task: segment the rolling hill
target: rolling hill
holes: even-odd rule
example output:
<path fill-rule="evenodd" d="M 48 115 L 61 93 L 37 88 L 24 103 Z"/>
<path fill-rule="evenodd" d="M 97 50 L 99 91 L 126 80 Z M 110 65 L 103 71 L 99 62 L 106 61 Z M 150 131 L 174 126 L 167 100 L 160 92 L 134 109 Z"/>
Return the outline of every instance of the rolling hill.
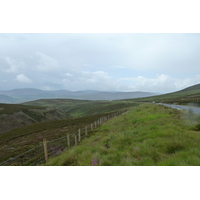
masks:
<path fill-rule="evenodd" d="M 156 93 L 142 92 L 111 92 L 107 92 L 90 90 L 80 91 L 57 90 L 48 91 L 31 88 L 25 88 L 23 89 L 14 89 L 12 90 L 0 91 L 1 96 L 2 95 L 6 95 L 7 99 L 6 103 L 20 103 L 34 100 L 43 99 L 50 99 L 61 98 L 70 99 L 89 100 L 114 100 L 132 98 L 144 97 L 156 95 Z M 0 103 L 4 103 L 4 101 L 1 101 L 1 97 L 0 99 Z M 9 100 L 10 97 L 10 102 Z"/>
<path fill-rule="evenodd" d="M 62 99 L 46 99 L 25 103 L 32 105 L 14 104 L 0 104 L 0 134 L 1 152 L 0 159 L 4 160 L 5 159 L 16 155 L 31 148 L 35 145 L 42 141 L 43 137 L 51 140 L 66 134 L 66 130 L 70 132 L 76 130 L 79 126 L 83 126 L 83 124 L 87 124 L 102 116 L 107 116 L 108 114 L 118 110 L 126 109 L 137 106 L 139 104 L 131 102 L 111 101 L 94 101 L 84 100 Z"/>
<path fill-rule="evenodd" d="M 16 128 L 29 125 L 38 122 L 39 122 L 62 119 L 67 118 L 67 114 L 63 111 L 59 109 L 55 108 L 44 107 L 38 106 L 16 105 L 18 104 L 0 104 L 0 134 L 5 133 L 15 128 Z"/>
<path fill-rule="evenodd" d="M 13 103 L 17 100 L 14 98 L 6 95 L 0 94 L 0 102 L 3 103 Z"/>
<path fill-rule="evenodd" d="M 199 116 L 194 116 L 188 115 L 186 120 L 184 120 L 180 111 L 171 109 L 160 105 L 148 104 L 141 104 L 139 107 L 140 102 L 150 102 L 154 101 L 158 102 L 175 103 L 183 104 L 192 102 L 196 99 L 197 103 L 200 96 L 200 84 L 172 93 L 151 97 L 112 101 L 96 101 L 69 99 L 44 99 L 27 102 L 23 104 L 0 104 L 0 117 L 5 117 L 0 119 L 0 127 L 4 127 L 0 135 L 2 156 L 6 153 L 5 159 L 27 150 L 33 147 L 45 137 L 50 140 L 60 137 L 67 132 L 70 132 L 87 123 L 94 121 L 97 117 L 105 115 L 107 113 L 119 110 L 129 110 L 121 116 L 114 119 L 101 127 L 99 131 L 95 131 L 90 139 L 83 141 L 80 147 L 73 148 L 68 152 L 66 157 L 61 159 L 63 163 L 57 158 L 46 165 L 91 165 L 91 159 L 102 159 L 102 165 L 199 165 L 199 151 L 196 153 L 192 145 L 198 146 L 199 134 L 198 136 L 199 126 L 193 127 L 199 124 Z M 77 157 L 77 152 L 83 152 Z M 189 155 L 191 155 L 195 158 L 191 160 Z M 86 156 L 82 149 L 86 149 Z M 6 126 L 10 128 L 12 129 L 6 130 Z"/>
<path fill-rule="evenodd" d="M 86 100 L 117 100 L 133 98 L 146 97 L 157 95 L 159 94 L 147 92 L 134 91 L 136 92 L 102 92 L 94 94 L 91 94 L 83 95 L 79 98 Z"/>
<path fill-rule="evenodd" d="M 0 133 L 5 133 L 15 128 L 26 126 L 34 123 L 46 121 L 56 120 L 70 118 L 75 118 L 94 115 L 112 112 L 122 109 L 126 109 L 138 105 L 133 102 L 109 101 L 93 101 L 85 100 L 63 99 L 42 99 L 38 100 L 29 102 L 22 104 L 0 104 Z"/>
<path fill-rule="evenodd" d="M 182 105 L 189 104 L 193 105 L 198 106 L 200 105 L 200 84 L 199 84 L 192 86 L 176 92 L 160 95 L 150 97 L 134 99 L 129 99 L 128 101 L 146 102 L 151 102 L 153 101 L 158 102 L 169 103 L 178 104 Z"/>
<path fill-rule="evenodd" d="M 43 106 L 47 107 L 58 108 L 62 110 L 67 113 L 68 118 L 73 118 L 87 116 L 105 113 L 108 112 L 113 112 L 118 110 L 123 109 L 129 108 L 137 105 L 137 104 L 133 102 L 119 101 L 94 101 L 84 100 L 64 99 L 43 99 L 39 100 L 23 103 L 23 105 Z"/>

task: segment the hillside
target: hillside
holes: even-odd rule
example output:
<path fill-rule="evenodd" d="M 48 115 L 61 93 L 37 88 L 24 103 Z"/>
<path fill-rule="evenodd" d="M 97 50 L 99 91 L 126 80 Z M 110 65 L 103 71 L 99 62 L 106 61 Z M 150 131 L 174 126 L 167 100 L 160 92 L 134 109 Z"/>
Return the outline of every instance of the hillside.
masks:
<path fill-rule="evenodd" d="M 19 105 L 15 104 L 0 104 L 0 133 L 5 133 L 15 128 L 16 128 L 28 125 L 34 123 L 38 122 L 54 120 L 63 119 L 67 117 L 66 113 L 60 109 L 44 107 L 36 106 Z"/>
<path fill-rule="evenodd" d="M 25 126 L 33 123 L 47 121 L 63 119 L 68 118 L 74 118 L 87 116 L 101 114 L 109 112 L 117 111 L 117 110 L 129 108 L 138 104 L 131 102 L 109 101 L 89 101 L 83 100 L 61 99 L 45 99 L 43 100 L 37 100 L 32 102 L 28 102 L 24 104 L 0 104 L 0 133 L 5 133 L 15 128 Z"/>
<path fill-rule="evenodd" d="M 3 103 L 11 103 L 15 102 L 16 99 L 12 97 L 6 95 L 0 94 L 0 102 Z"/>
<path fill-rule="evenodd" d="M 28 105 L 41 106 L 57 108 L 61 109 L 66 112 L 68 117 L 70 118 L 88 116 L 103 113 L 116 111 L 117 110 L 129 108 L 137 105 L 137 104 L 133 102 L 117 101 L 94 101 L 84 100 L 64 99 L 42 99 L 40 100 L 39 100 L 23 103 L 23 105 Z"/>
<path fill-rule="evenodd" d="M 186 88 L 180 91 L 181 92 L 187 92 L 185 91 L 192 92 L 199 92 L 200 88 L 200 84 L 196 84 L 198 85 L 194 85 Z"/>
<path fill-rule="evenodd" d="M 106 116 L 110 114 L 112 114 L 112 111 L 111 113 L 107 113 L 72 119 L 65 119 L 34 123 L 26 126 L 14 129 L 5 133 L 0 134 L 0 163 L 6 161 L 7 159 L 11 159 L 16 156 L 42 143 L 43 139 L 52 140 L 56 140 L 61 137 L 66 136 L 67 133 L 72 133 L 77 132 L 78 128 L 82 128 L 100 118 L 101 117 Z M 42 156 L 43 154 L 43 147 L 41 150 Z M 66 141 L 62 141 L 66 144 L 67 144 Z"/>
<path fill-rule="evenodd" d="M 131 101 L 133 100 L 139 102 L 151 102 L 153 101 L 158 102 L 169 103 L 180 104 L 184 105 L 187 104 L 191 104 L 196 106 L 200 106 L 200 84 L 198 84 L 193 86 L 192 86 L 179 91 L 162 95 L 159 95 L 150 97 L 134 99 L 129 99 L 126 101 Z"/>
<path fill-rule="evenodd" d="M 141 105 L 130 110 L 119 116 L 112 119 L 105 123 L 99 128 L 90 134 L 89 138 L 82 140 L 78 146 L 72 147 L 57 157 L 51 158 L 46 165 L 51 166 L 93 166 L 97 165 L 108 166 L 186 166 L 200 165 L 200 147 L 199 143 L 200 139 L 199 128 L 194 128 L 199 121 L 199 116 L 188 113 L 183 114 L 183 112 L 159 105 L 151 104 L 141 104 Z"/>
<path fill-rule="evenodd" d="M 159 95 L 155 93 L 145 92 L 136 91 L 138 92 L 102 92 L 94 94 L 91 94 L 83 95 L 79 97 L 80 99 L 91 100 L 117 100 L 133 98 L 146 97 L 157 95 Z"/>
<path fill-rule="evenodd" d="M 26 88 L 22 89 L 16 89 L 10 90 L 0 91 L 0 94 L 2 94 L 10 97 L 14 99 L 16 100 L 8 103 L 19 103 L 27 101 L 29 101 L 42 98 L 56 98 L 56 95 L 52 93 L 46 92 L 38 89 L 30 88 Z"/>

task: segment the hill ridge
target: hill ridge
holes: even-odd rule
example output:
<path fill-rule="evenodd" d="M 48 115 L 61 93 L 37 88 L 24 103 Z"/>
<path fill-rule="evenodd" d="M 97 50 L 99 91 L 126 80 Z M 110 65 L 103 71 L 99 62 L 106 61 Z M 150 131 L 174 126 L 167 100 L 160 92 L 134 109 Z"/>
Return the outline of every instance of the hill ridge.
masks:
<path fill-rule="evenodd" d="M 115 100 L 131 98 L 145 97 L 148 96 L 159 95 L 156 93 L 137 91 L 130 92 L 110 91 L 103 91 L 87 90 L 79 91 L 59 90 L 43 90 L 32 88 L 24 88 L 22 89 L 17 89 L 0 91 L 0 94 L 10 96 L 8 97 L 14 98 L 9 102 L 12 103 L 21 103 L 40 99 L 44 99 L 49 98 L 47 99 L 58 98 L 72 99 L 89 100 Z M 3 102 L 0 101 L 0 103 L 5 103 Z"/>
<path fill-rule="evenodd" d="M 195 106 L 200 106 L 200 84 L 196 84 L 196 85 L 191 86 L 181 90 L 174 92 L 161 95 L 160 95 L 149 97 L 134 99 L 130 99 L 127 101 L 132 101 L 151 102 L 151 101 L 155 102 L 172 103 L 183 105 L 186 104 L 192 104 L 190 103 L 197 105 Z"/>

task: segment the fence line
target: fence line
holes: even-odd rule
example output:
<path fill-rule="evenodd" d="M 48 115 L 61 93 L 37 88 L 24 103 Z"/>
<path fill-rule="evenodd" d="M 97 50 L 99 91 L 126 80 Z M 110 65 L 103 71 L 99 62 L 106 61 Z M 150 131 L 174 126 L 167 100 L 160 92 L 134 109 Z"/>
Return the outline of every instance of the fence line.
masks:
<path fill-rule="evenodd" d="M 82 139 L 89 136 L 89 132 L 102 125 L 102 124 L 110 119 L 123 113 L 125 110 L 121 111 L 118 111 L 107 116 L 102 117 L 99 119 L 81 129 L 79 128 L 76 132 L 71 134 L 67 133 L 66 134 L 65 136 L 49 141 L 45 139 L 44 139 L 42 144 L 38 145 L 31 149 L 15 157 L 11 158 L 4 162 L 0 163 L 0 166 L 34 166 L 43 164 L 48 161 L 48 159 L 52 157 L 57 156 L 62 153 L 64 149 L 67 149 L 73 146 L 75 146 L 79 144 Z"/>

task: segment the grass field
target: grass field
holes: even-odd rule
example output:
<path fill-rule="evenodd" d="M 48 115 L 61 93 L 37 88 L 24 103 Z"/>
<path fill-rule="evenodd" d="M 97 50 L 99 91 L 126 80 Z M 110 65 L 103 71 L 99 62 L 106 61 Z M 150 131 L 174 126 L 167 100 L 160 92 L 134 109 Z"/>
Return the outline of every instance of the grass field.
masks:
<path fill-rule="evenodd" d="M 79 145 L 68 150 L 58 157 L 50 159 L 50 160 L 46 165 L 55 166 L 53 165 L 64 166 L 90 166 L 94 165 L 109 166 L 187 166 L 200 165 L 200 151 L 199 116 L 192 113 L 187 113 L 159 105 L 147 104 L 142 104 L 107 122 L 99 128 L 88 138 L 83 140 Z"/>

